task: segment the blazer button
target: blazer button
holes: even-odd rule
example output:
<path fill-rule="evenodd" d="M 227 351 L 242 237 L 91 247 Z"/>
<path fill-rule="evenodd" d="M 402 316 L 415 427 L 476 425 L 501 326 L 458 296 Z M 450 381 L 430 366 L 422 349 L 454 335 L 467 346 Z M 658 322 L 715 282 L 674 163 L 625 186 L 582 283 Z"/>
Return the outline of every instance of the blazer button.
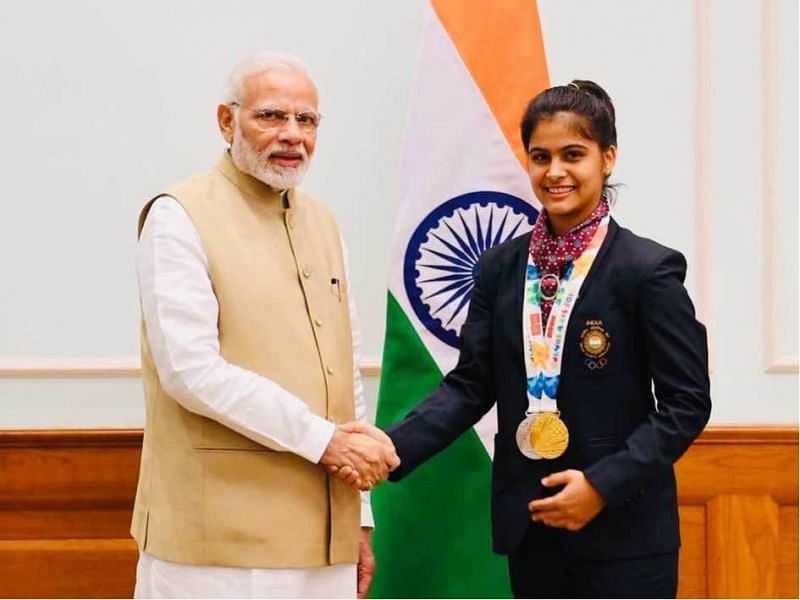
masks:
<path fill-rule="evenodd" d="M 323 322 L 320 318 L 315 318 L 314 321 L 315 325 L 319 327 L 320 326 L 322 326 Z"/>
<path fill-rule="evenodd" d="M 329 365 L 326 369 L 326 370 L 329 375 L 332 375 L 334 373 L 334 369 L 330 366 Z"/>
<path fill-rule="evenodd" d="M 307 267 L 303 269 L 302 273 L 303 277 L 307 279 L 310 278 L 312 273 L 310 268 L 308 267 Z"/>

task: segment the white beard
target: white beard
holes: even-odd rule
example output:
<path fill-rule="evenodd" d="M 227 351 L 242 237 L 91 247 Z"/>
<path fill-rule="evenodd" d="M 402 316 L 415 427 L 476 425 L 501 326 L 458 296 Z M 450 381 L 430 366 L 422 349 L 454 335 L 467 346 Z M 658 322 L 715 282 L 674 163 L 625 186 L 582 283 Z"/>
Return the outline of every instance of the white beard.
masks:
<path fill-rule="evenodd" d="M 231 157 L 236 167 L 276 190 L 283 190 L 295 187 L 303 180 L 308 169 L 309 159 L 308 155 L 302 144 L 298 144 L 296 147 L 276 141 L 261 151 L 256 150 L 243 136 L 237 119 L 233 142 L 231 146 Z M 290 167 L 271 164 L 268 157 L 277 152 L 296 152 L 302 156 L 302 163 L 297 167 Z"/>

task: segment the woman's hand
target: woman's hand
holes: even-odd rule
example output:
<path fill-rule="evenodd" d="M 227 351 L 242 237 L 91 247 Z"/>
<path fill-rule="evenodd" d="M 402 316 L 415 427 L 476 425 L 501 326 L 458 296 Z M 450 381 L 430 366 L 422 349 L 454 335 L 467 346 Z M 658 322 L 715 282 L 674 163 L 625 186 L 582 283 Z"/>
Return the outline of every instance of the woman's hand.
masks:
<path fill-rule="evenodd" d="M 542 484 L 547 488 L 563 485 L 563 489 L 553 496 L 537 500 L 531 501 L 528 506 L 531 513 L 531 519 L 535 522 L 541 522 L 548 526 L 562 528 L 572 531 L 578 531 L 594 518 L 602 509 L 605 503 L 602 497 L 586 478 L 581 471 L 571 469 L 552 474 L 542 479 Z"/>

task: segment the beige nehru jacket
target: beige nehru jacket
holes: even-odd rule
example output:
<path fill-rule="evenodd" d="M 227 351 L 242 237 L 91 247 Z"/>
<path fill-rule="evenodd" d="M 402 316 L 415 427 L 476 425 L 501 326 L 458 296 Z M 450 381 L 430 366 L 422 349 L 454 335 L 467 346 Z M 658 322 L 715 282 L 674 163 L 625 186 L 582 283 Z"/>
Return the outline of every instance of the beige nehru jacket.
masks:
<path fill-rule="evenodd" d="M 286 208 L 275 191 L 236 168 L 226 153 L 215 169 L 195 177 L 168 192 L 180 202 L 197 228 L 207 256 L 211 283 L 219 305 L 219 343 L 224 360 L 267 377 L 307 403 L 315 413 L 339 424 L 354 418 L 352 338 L 339 230 L 329 209 L 300 191 L 290 191 Z M 326 473 L 324 468 L 289 452 L 275 452 L 210 419 L 188 411 L 166 393 L 160 384 L 144 330 L 141 337 L 146 420 L 140 473 L 131 531 L 141 550 L 161 559 L 188 564 L 270 568 L 300 568 L 357 562 L 360 512 L 360 494 Z M 139 232 L 144 225 L 152 200 L 140 213 Z"/>

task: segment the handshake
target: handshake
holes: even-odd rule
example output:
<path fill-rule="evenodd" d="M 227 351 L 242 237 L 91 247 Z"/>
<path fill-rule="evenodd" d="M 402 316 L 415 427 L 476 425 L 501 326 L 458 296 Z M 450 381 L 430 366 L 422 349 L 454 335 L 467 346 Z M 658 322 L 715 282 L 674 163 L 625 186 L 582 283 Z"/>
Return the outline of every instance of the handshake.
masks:
<path fill-rule="evenodd" d="M 349 485 L 360 490 L 368 490 L 386 479 L 390 471 L 398 467 L 400 462 L 391 439 L 381 430 L 363 421 L 353 421 L 337 427 L 331 440 L 320 460 L 330 474 L 334 475 Z"/>

